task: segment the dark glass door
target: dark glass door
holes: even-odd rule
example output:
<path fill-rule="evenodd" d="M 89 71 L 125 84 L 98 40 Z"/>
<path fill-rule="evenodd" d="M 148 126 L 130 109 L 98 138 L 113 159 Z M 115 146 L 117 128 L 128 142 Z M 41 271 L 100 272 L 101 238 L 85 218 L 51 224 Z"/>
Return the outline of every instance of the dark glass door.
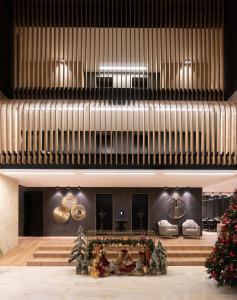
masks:
<path fill-rule="evenodd" d="M 132 230 L 147 230 L 148 228 L 148 194 L 132 194 Z"/>
<path fill-rule="evenodd" d="M 43 234 L 43 193 L 40 191 L 27 191 L 25 192 L 24 193 L 24 236 L 42 236 Z"/>
<path fill-rule="evenodd" d="M 96 194 L 96 229 L 99 230 L 112 230 L 113 226 L 113 198 L 112 194 Z"/>

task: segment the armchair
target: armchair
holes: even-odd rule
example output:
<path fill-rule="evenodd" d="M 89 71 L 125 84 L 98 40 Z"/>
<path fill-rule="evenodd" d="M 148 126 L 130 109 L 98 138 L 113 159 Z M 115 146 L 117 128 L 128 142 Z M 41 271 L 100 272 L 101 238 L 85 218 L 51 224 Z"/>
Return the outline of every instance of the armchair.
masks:
<path fill-rule="evenodd" d="M 186 236 L 194 236 L 192 237 L 196 236 L 200 237 L 201 235 L 200 227 L 195 221 L 191 219 L 187 219 L 182 225 L 182 230 L 184 238 Z"/>
<path fill-rule="evenodd" d="M 178 227 L 177 225 L 173 225 L 171 224 L 166 220 L 162 220 L 158 222 L 159 235 L 164 236 L 174 236 L 178 237 Z"/>

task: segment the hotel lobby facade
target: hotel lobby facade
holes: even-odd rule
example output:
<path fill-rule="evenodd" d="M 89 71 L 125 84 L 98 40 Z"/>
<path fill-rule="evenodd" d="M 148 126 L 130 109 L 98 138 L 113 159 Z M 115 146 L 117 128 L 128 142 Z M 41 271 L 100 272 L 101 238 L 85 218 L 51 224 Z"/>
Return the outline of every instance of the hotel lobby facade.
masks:
<path fill-rule="evenodd" d="M 80 225 L 87 237 L 98 236 L 106 237 L 151 236 L 154 241 L 161 240 L 167 250 L 169 266 L 202 266 L 217 238 L 221 217 L 231 202 L 237 181 L 237 59 L 235 1 L 208 0 L 10 0 L 0 2 L 0 238 L 0 248 L 4 254 L 0 261 L 0 266 L 68 266 L 69 251 Z M 186 240 L 184 225 L 187 220 L 192 221 L 199 230 Z M 161 227 L 164 221 L 174 226 L 176 233 L 163 232 Z M 232 299 L 230 294 L 225 299 Z"/>

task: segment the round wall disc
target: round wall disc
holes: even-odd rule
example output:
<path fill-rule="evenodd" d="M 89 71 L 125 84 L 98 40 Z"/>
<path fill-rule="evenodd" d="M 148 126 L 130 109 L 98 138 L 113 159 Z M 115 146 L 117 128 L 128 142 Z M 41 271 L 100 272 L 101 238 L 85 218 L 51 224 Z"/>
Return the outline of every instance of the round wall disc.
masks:
<path fill-rule="evenodd" d="M 61 205 L 67 209 L 69 211 L 71 210 L 73 206 L 77 204 L 77 198 L 71 193 L 69 193 L 63 197 L 61 203 Z"/>
<path fill-rule="evenodd" d="M 80 221 L 83 220 L 86 216 L 86 210 L 84 206 L 82 205 L 81 205 L 77 204 L 79 205 L 74 205 L 71 210 L 71 214 L 73 219 Z"/>
<path fill-rule="evenodd" d="M 60 223 L 64 223 L 68 221 L 70 217 L 70 211 L 64 207 L 62 206 L 58 206 L 60 207 L 56 207 L 53 211 L 53 217 L 56 222 Z"/>

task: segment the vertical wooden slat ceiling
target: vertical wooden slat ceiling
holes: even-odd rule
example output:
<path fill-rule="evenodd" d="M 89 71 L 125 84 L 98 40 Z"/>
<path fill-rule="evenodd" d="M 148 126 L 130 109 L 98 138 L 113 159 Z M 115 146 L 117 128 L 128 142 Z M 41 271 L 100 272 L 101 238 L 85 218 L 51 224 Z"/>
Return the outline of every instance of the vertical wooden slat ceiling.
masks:
<path fill-rule="evenodd" d="M 15 98 L 24 99 L 96 99 L 116 101 L 135 100 L 224 100 L 223 88 L 224 84 L 223 79 L 224 68 L 223 57 L 223 0 L 16 0 L 15 5 L 15 72 L 14 81 Z"/>
<path fill-rule="evenodd" d="M 36 100 L 32 101 L 26 100 L 0 102 L 0 164 L 18 166 L 52 166 L 63 165 L 79 167 L 94 167 L 111 166 L 132 167 L 145 166 L 149 167 L 172 166 L 208 166 L 236 166 L 237 160 L 237 104 L 224 102 L 160 101 L 135 101 L 131 104 L 117 105 L 109 101 L 83 100 Z"/>

